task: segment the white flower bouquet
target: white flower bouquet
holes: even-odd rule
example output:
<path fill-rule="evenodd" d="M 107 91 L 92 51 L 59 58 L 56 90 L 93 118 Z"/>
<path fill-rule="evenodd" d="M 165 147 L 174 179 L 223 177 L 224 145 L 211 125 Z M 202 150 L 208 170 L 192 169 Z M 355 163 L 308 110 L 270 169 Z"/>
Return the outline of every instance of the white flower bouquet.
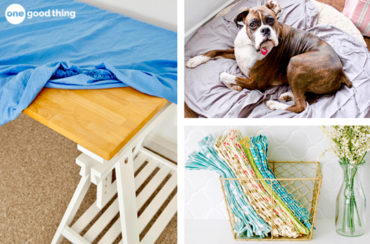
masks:
<path fill-rule="evenodd" d="M 324 127 L 324 133 L 331 139 L 331 143 L 330 148 L 338 157 L 340 159 L 340 163 L 347 164 L 360 164 L 364 163 L 364 158 L 370 149 L 370 126 L 333 126 L 331 127 Z"/>
<path fill-rule="evenodd" d="M 338 156 L 340 164 L 344 173 L 344 180 L 338 193 L 336 201 L 336 217 L 335 221 L 337 233 L 346 236 L 357 236 L 362 235 L 365 231 L 366 215 L 365 217 L 366 207 L 366 200 L 364 192 L 357 176 L 356 177 L 359 166 L 365 163 L 364 159 L 367 153 L 370 149 L 370 126 L 333 126 L 331 127 L 324 127 L 324 133 L 331 139 L 331 150 Z"/>

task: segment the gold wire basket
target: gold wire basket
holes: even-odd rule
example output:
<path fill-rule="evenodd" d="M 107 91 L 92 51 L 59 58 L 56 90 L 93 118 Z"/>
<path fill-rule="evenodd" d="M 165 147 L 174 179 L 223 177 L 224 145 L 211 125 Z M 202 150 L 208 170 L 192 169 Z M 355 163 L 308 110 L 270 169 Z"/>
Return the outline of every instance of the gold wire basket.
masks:
<path fill-rule="evenodd" d="M 322 176 L 321 167 L 319 162 L 288 161 L 269 161 L 269 167 L 274 173 L 277 179 L 260 179 L 254 178 L 255 179 L 224 178 L 220 178 L 223 193 L 226 204 L 233 236 L 235 240 L 245 241 L 268 240 L 290 240 L 294 241 L 301 240 L 311 240 L 312 238 L 316 215 L 317 206 L 322 180 Z M 247 181 L 266 181 L 266 180 L 270 181 L 271 192 L 268 193 L 272 200 L 274 199 L 272 188 L 273 181 L 279 181 L 282 186 L 285 187 L 288 192 L 294 196 L 295 200 L 299 201 L 307 210 L 310 214 L 310 220 L 312 226 L 308 235 L 303 235 L 297 238 L 281 237 L 277 237 L 270 234 L 268 237 L 262 238 L 252 237 L 254 238 L 242 238 L 238 237 L 233 228 L 236 221 L 235 216 L 231 210 L 226 199 L 225 190 L 225 181 L 239 181 L 242 186 Z M 274 231 L 274 225 L 271 225 L 271 231 Z M 271 210 L 275 207 L 270 204 Z"/>

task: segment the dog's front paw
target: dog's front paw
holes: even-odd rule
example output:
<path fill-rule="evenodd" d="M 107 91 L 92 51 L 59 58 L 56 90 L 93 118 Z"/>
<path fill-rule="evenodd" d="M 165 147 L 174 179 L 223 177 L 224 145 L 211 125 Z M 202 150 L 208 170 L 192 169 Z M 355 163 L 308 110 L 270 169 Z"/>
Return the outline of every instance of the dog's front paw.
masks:
<path fill-rule="evenodd" d="M 202 55 L 197 55 L 199 56 L 196 56 L 190 59 L 186 62 L 186 67 L 190 68 L 194 68 L 200 65 L 201 64 L 205 63 L 210 60 L 210 57 Z"/>
<path fill-rule="evenodd" d="M 242 87 L 238 85 L 231 85 L 231 89 L 235 90 L 236 91 L 240 91 L 238 92 L 242 91 Z"/>
<path fill-rule="evenodd" d="M 286 102 L 293 100 L 293 95 L 291 91 L 287 91 L 289 92 L 282 93 L 279 97 L 279 101 Z"/>
<path fill-rule="evenodd" d="M 220 75 L 220 81 L 226 85 L 224 86 L 228 86 L 226 87 L 233 89 L 233 86 L 236 85 L 235 80 L 236 76 L 229 74 L 225 72 L 222 72 Z"/>
<path fill-rule="evenodd" d="M 265 101 L 267 102 L 265 103 L 268 108 L 272 110 L 277 110 L 281 109 L 283 110 L 289 107 L 289 105 L 284 104 L 274 100 L 267 100 L 269 101 Z"/>

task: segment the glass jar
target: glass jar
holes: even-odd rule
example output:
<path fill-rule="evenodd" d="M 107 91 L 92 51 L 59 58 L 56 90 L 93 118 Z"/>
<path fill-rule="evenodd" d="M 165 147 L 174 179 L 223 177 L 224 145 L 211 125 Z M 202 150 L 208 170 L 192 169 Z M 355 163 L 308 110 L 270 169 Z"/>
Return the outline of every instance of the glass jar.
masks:
<path fill-rule="evenodd" d="M 336 232 L 341 235 L 350 237 L 359 236 L 365 233 L 366 225 L 366 200 L 365 196 L 359 177 L 359 171 L 363 163 L 359 164 L 344 164 L 342 160 L 340 163 L 344 173 L 344 178 L 337 196 L 336 203 L 336 216 L 335 218 Z"/>

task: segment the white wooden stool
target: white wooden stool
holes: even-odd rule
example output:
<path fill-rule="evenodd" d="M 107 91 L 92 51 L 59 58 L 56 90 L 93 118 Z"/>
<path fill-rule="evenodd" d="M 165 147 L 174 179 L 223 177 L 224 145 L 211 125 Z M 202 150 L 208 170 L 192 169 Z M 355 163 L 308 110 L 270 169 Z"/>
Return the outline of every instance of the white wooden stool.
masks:
<path fill-rule="evenodd" d="M 73 243 L 112 243 L 121 239 L 121 243 L 127 244 L 144 243 L 154 243 L 177 211 L 177 169 L 176 164 L 143 146 L 148 134 L 171 116 L 175 116 L 173 106 L 168 104 L 166 100 L 142 94 L 130 88 L 119 88 L 104 90 L 78 91 L 45 89 L 24 113 L 55 130 L 78 144 L 78 150 L 83 153 L 76 159 L 76 163 L 81 167 L 80 173 L 81 179 L 55 234 L 52 243 L 60 243 L 64 236 Z M 74 221 L 77 212 L 92 182 L 97 187 L 96 200 L 78 219 Z"/>

